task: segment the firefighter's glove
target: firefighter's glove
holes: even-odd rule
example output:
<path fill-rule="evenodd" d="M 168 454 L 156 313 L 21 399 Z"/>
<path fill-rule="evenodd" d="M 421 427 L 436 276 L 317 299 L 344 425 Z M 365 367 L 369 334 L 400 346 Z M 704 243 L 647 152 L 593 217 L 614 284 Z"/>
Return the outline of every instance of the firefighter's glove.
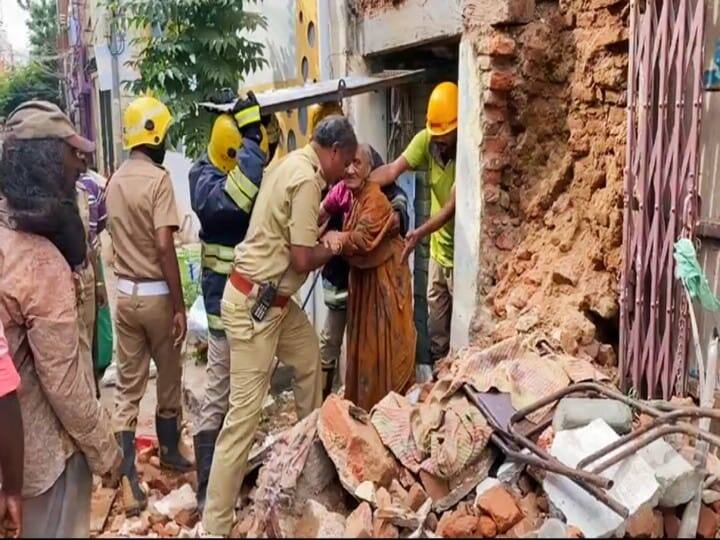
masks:
<path fill-rule="evenodd" d="M 261 122 L 260 107 L 254 94 L 249 92 L 247 98 L 237 100 L 232 112 L 240 131 L 244 138 L 250 138 L 259 143 L 262 139 L 262 135 L 260 129 Z"/>

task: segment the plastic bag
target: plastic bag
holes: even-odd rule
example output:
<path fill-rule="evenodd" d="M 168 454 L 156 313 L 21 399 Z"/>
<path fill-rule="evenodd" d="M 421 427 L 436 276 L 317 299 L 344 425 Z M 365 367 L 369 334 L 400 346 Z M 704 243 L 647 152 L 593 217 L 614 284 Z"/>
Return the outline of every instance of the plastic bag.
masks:
<path fill-rule="evenodd" d="M 188 316 L 188 341 L 192 343 L 206 343 L 208 340 L 208 323 L 207 316 L 202 295 L 196 296 L 196 298 L 190 309 Z"/>

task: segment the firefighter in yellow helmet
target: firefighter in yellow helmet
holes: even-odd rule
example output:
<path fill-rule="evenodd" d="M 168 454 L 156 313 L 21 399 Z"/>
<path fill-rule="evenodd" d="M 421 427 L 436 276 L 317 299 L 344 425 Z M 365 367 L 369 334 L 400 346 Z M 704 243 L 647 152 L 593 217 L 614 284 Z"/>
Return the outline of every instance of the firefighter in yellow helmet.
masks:
<path fill-rule="evenodd" d="M 261 119 L 259 105 L 252 95 L 248 98 L 239 102 L 234 113 L 221 114 L 215 119 L 206 153 L 194 163 L 189 173 L 191 205 L 201 224 L 200 238 L 202 242 L 202 289 L 209 330 L 207 371 L 207 381 L 198 420 L 194 427 L 194 444 L 198 483 L 197 498 L 199 510 L 203 512 L 209 476 L 217 438 L 227 410 L 230 385 L 230 348 L 220 316 L 221 300 L 234 259 L 234 248 L 245 238 L 252 210 L 263 176 L 263 168 L 272 158 L 277 147 L 279 130 L 274 114 Z"/>
<path fill-rule="evenodd" d="M 429 99 L 427 110 L 426 127 L 415 136 L 401 156 L 391 163 L 377 169 L 371 174 L 370 179 L 384 186 L 391 184 L 404 172 L 410 170 L 422 170 L 427 172 L 431 195 L 431 216 L 423 225 L 407 233 L 404 257 L 408 256 L 422 238 L 431 234 L 427 296 L 428 304 L 428 327 L 432 361 L 440 359 L 448 353 L 453 296 L 453 264 L 455 193 L 455 171 L 458 113 L 458 86 L 452 82 L 443 82 L 435 87 Z"/>
<path fill-rule="evenodd" d="M 180 226 L 170 174 L 163 166 L 168 131 L 173 120 L 170 110 L 156 98 L 145 96 L 136 99 L 128 106 L 123 115 L 123 145 L 131 153 L 109 182 L 107 195 L 108 229 L 112 239 L 118 293 L 116 315 L 117 349 L 117 377 L 113 423 L 114 430 L 123 450 L 122 483 L 123 504 L 127 515 L 137 515 L 147 506 L 147 495 L 139 485 L 135 462 L 135 433 L 140 402 L 146 390 L 151 357 L 158 368 L 156 424 L 161 467 L 179 471 L 192 470 L 191 452 L 181 444 L 181 384 L 182 374 L 181 351 L 186 332 L 186 318 L 179 270 L 174 244 L 174 234 Z"/>

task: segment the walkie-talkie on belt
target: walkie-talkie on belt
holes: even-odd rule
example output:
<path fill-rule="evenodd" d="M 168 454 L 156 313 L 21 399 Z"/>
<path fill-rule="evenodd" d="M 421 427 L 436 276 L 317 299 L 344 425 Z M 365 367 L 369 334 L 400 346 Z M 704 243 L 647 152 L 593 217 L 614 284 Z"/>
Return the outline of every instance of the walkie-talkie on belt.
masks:
<path fill-rule="evenodd" d="M 272 283 L 268 282 L 260 285 L 257 296 L 257 299 L 251 310 L 251 314 L 254 319 L 259 322 L 262 322 L 275 301 L 277 295 L 278 287 Z"/>

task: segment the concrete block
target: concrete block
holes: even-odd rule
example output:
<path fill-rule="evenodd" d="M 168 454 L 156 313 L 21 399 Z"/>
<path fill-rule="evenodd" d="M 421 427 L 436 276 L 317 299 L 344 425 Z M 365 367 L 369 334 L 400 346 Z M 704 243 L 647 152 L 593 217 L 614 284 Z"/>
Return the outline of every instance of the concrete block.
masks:
<path fill-rule="evenodd" d="M 565 430 L 574 429 L 585 426 L 597 419 L 603 419 L 617 433 L 622 434 L 629 433 L 632 428 L 632 411 L 630 407 L 618 401 L 606 399 L 580 398 L 567 397 L 561 400 L 555 412 L 553 423 L 553 427 L 556 433 Z"/>
<path fill-rule="evenodd" d="M 622 531 L 624 523 L 622 518 L 567 478 L 553 473 L 548 473 L 543 483 L 543 487 L 551 503 L 566 517 L 568 525 L 574 526 L 580 529 L 586 538 L 607 537 Z M 655 478 L 654 471 L 641 457 L 636 454 L 625 459 L 604 471 L 601 475 L 613 479 L 614 485 L 608 492 L 609 496 L 621 503 L 633 514 L 644 505 L 654 505 L 657 500 L 660 487 Z M 550 453 L 566 465 L 574 468 L 584 458 L 618 439 L 617 433 L 602 419 L 597 419 L 585 427 L 556 433 Z"/>
<path fill-rule="evenodd" d="M 659 439 L 637 451 L 638 455 L 644 459 L 653 470 L 660 487 L 660 498 L 659 503 L 661 507 L 673 508 L 689 502 L 693 498 L 703 474 L 696 471 L 694 467 L 665 441 Z"/>
<path fill-rule="evenodd" d="M 565 538 L 567 533 L 567 525 L 560 520 L 555 518 L 549 518 L 540 528 L 536 533 L 536 538 L 546 539 Z"/>

